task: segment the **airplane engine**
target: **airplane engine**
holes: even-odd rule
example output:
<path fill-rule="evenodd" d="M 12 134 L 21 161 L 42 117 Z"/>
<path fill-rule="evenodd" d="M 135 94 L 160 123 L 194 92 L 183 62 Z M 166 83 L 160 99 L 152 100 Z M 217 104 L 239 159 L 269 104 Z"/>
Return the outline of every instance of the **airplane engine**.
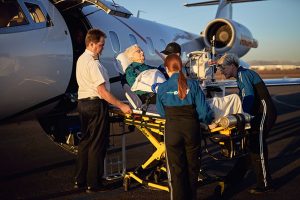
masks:
<path fill-rule="evenodd" d="M 258 44 L 257 40 L 254 39 L 250 31 L 244 26 L 232 20 L 228 19 L 217 18 L 209 23 L 206 27 L 203 34 L 204 40 L 206 47 L 211 47 L 211 41 L 215 35 L 215 49 L 217 54 L 222 54 L 226 52 L 235 53 L 238 57 L 242 57 L 244 55 L 252 48 L 257 48 Z"/>

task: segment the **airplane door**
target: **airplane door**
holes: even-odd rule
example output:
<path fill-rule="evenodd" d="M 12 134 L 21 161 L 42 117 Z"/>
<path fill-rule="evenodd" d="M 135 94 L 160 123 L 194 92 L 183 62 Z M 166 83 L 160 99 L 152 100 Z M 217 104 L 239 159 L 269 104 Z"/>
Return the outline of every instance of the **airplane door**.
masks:
<path fill-rule="evenodd" d="M 103 51 L 101 57 L 101 62 L 106 68 L 111 79 L 111 89 L 114 95 L 120 98 L 124 98 L 123 92 L 120 89 L 119 74 L 115 69 L 116 62 L 115 57 L 119 51 L 116 51 L 112 42 L 112 37 L 115 36 L 114 38 L 118 38 L 114 31 L 120 31 L 119 27 L 125 27 L 116 20 L 114 16 L 128 17 L 132 15 L 128 10 L 123 7 L 107 1 L 91 1 L 87 0 L 83 1 L 57 1 L 53 0 L 54 5 L 59 9 L 65 20 L 71 33 L 72 40 L 73 44 L 74 58 L 74 63 L 72 76 L 67 92 L 77 91 L 77 84 L 75 75 L 76 63 L 79 56 L 81 55 L 85 48 L 84 38 L 87 32 L 91 28 L 98 28 L 105 32 L 107 36 L 107 40 Z M 78 43 L 79 36 L 77 35 L 81 35 L 82 39 Z M 114 40 L 119 43 L 118 39 Z"/>
<path fill-rule="evenodd" d="M 46 104 L 50 104 L 58 100 L 65 92 L 70 79 L 72 68 L 72 57 L 73 57 L 71 40 L 68 29 L 62 17 L 56 8 L 47 1 L 18 0 L 20 1 L 7 1 L 1 2 L 1 8 L 0 15 L 3 15 L 0 27 L 0 89 L 1 93 L 0 104 L 0 120 L 9 117 L 33 111 L 35 111 Z"/>
<path fill-rule="evenodd" d="M 89 29 L 95 27 L 89 22 L 88 16 L 93 13 L 86 14 L 83 10 L 89 5 L 95 5 L 94 9 L 96 13 L 100 9 L 106 13 L 106 15 L 113 15 L 117 16 L 128 17 L 132 15 L 127 9 L 112 2 L 97 0 L 99 1 L 91 0 L 75 0 L 71 1 L 65 0 L 52 0 L 53 3 L 63 16 L 65 20 L 70 31 L 73 47 L 73 68 L 70 82 L 66 92 L 73 93 L 77 92 L 78 88 L 76 80 L 76 63 L 78 58 L 83 52 L 85 48 L 85 44 L 84 39 L 86 34 Z M 109 74 L 114 76 L 116 74 Z"/>
<path fill-rule="evenodd" d="M 112 1 L 113 2 L 98 0 L 75 0 L 71 1 L 67 0 L 51 0 L 56 7 L 61 11 L 65 11 L 72 8 L 77 7 L 75 6 L 95 5 L 98 7 L 97 8 L 101 9 L 110 15 L 118 16 L 127 18 L 131 16 L 132 14 L 131 12 L 122 6 L 119 5 Z"/>

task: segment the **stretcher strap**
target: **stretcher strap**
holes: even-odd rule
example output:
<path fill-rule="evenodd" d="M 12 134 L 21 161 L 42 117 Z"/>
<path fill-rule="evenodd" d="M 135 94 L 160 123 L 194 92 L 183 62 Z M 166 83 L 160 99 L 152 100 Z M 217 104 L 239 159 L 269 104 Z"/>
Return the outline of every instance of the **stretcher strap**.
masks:
<path fill-rule="evenodd" d="M 246 123 L 245 118 L 243 114 L 235 114 L 236 120 L 237 118 L 237 123 L 236 128 L 237 126 L 237 131 L 240 133 L 244 133 L 245 131 L 245 125 Z"/>

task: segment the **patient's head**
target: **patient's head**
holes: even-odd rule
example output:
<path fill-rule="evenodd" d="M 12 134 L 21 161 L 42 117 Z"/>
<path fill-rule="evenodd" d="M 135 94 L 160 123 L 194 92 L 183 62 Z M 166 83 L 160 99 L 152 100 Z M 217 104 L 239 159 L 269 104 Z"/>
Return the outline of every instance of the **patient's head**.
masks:
<path fill-rule="evenodd" d="M 127 48 L 124 52 L 124 53 L 130 61 L 140 63 L 144 63 L 145 59 L 144 57 L 144 53 L 143 50 L 137 45 L 135 44 Z"/>

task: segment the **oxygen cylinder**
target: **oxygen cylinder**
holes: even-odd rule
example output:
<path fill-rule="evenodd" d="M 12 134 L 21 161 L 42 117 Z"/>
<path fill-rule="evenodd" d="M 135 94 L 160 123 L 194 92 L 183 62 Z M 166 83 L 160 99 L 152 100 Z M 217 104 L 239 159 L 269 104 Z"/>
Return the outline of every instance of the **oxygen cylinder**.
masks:
<path fill-rule="evenodd" d="M 229 116 L 225 116 L 220 119 L 219 125 L 224 128 L 233 127 L 237 125 L 238 121 L 237 116 L 235 115 L 227 115 Z M 244 113 L 239 115 L 242 115 L 244 117 L 245 121 L 245 123 L 249 123 L 250 122 L 252 117 L 251 116 L 251 115 L 247 113 Z"/>

